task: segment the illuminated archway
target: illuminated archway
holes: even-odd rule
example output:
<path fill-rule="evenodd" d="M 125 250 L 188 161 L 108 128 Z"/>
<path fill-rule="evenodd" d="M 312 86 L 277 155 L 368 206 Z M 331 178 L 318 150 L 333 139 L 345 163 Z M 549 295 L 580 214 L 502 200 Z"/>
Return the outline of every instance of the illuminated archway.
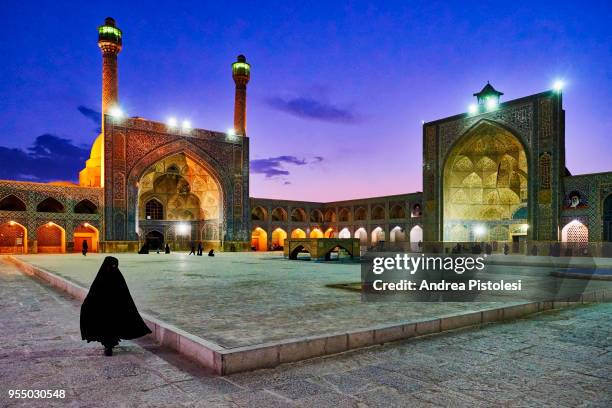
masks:
<path fill-rule="evenodd" d="M 561 232 L 562 236 L 562 242 L 579 243 L 587 243 L 589 234 L 588 227 L 576 219 L 567 224 L 563 227 Z"/>
<path fill-rule="evenodd" d="M 209 221 L 219 220 L 222 212 L 222 191 L 215 177 L 205 168 L 183 153 L 179 153 L 165 158 L 157 162 L 148 168 L 138 182 L 138 211 L 140 222 L 153 221 L 157 219 L 169 221 L 187 221 L 192 220 Z"/>
<path fill-rule="evenodd" d="M 37 246 L 37 252 L 42 253 L 65 253 L 65 229 L 52 222 L 47 223 L 42 225 L 36 230 Z"/>
<path fill-rule="evenodd" d="M 0 225 L 0 253 L 19 254 L 25 254 L 28 252 L 27 235 L 27 230 L 23 225 L 13 221 L 8 222 Z"/>
<path fill-rule="evenodd" d="M 291 238 L 298 239 L 302 239 L 306 238 L 306 232 L 299 228 L 295 229 L 291 232 Z"/>
<path fill-rule="evenodd" d="M 344 227 L 340 232 L 339 231 L 338 238 L 345 239 L 351 238 L 351 234 L 348 228 Z"/>
<path fill-rule="evenodd" d="M 310 233 L 310 238 L 323 238 L 324 236 L 323 232 L 318 228 L 314 228 Z"/>
<path fill-rule="evenodd" d="M 385 234 L 384 230 L 381 227 L 377 227 L 373 230 L 372 231 L 371 236 L 371 240 L 372 244 L 376 244 L 380 241 L 384 241 L 385 239 Z"/>
<path fill-rule="evenodd" d="M 365 228 L 361 227 L 356 230 L 354 234 L 354 237 L 359 239 L 360 241 L 360 245 L 367 245 L 368 241 L 368 236 L 366 231 Z"/>
<path fill-rule="evenodd" d="M 420 243 L 422 243 L 423 235 L 423 230 L 421 226 L 417 225 L 410 230 L 410 235 L 409 237 L 411 245 L 411 250 L 416 251 L 420 249 Z"/>
<path fill-rule="evenodd" d="M 404 229 L 398 226 L 395 226 L 390 232 L 390 237 L 389 235 L 390 242 L 402 242 L 406 240 L 406 234 Z"/>
<path fill-rule="evenodd" d="M 334 228 L 330 227 L 325 231 L 324 236 L 326 238 L 333 238 L 336 234 Z"/>
<path fill-rule="evenodd" d="M 280 228 L 276 228 L 272 233 L 272 249 L 275 250 L 279 250 L 283 249 L 284 245 L 284 243 L 287 237 L 287 233 L 282 229 Z"/>
<path fill-rule="evenodd" d="M 443 174 L 443 193 L 444 241 L 463 241 L 463 237 L 455 236 L 453 227 L 459 223 L 479 223 L 490 229 L 493 224 L 505 223 L 509 225 L 518 221 L 512 217 L 520 207 L 526 206 L 528 198 L 528 163 L 525 149 L 519 139 L 507 130 L 488 122 L 482 122 L 458 141 L 451 151 L 445 162 Z"/>
<path fill-rule="evenodd" d="M 74 242 L 73 251 L 76 252 L 81 252 L 83 248 L 83 242 L 87 242 L 88 250 L 90 252 L 98 252 L 99 233 L 98 229 L 91 225 L 92 224 L 84 223 L 75 228 L 73 234 L 73 244 Z"/>
<path fill-rule="evenodd" d="M 268 249 L 267 238 L 267 234 L 265 230 L 260 227 L 256 227 L 252 232 L 251 243 L 251 248 L 257 251 L 267 251 Z"/>

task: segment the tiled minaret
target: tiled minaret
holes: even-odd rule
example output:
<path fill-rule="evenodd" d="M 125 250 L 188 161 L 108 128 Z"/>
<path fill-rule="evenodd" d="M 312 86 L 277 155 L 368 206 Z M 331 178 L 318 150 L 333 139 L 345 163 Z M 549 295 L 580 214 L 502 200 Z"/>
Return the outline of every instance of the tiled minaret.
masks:
<path fill-rule="evenodd" d="M 250 65 L 247 63 L 244 55 L 239 55 L 236 62 L 232 63 L 232 75 L 236 85 L 235 96 L 234 119 L 234 131 L 237 135 L 246 136 L 246 88 L 250 78 Z"/>

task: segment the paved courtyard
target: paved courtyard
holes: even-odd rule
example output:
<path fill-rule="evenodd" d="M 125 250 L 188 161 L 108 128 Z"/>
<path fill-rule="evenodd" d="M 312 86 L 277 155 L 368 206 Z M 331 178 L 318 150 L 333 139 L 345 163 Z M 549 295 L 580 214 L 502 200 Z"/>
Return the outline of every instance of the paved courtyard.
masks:
<path fill-rule="evenodd" d="M 389 407 L 424 406 L 475 407 L 504 406 L 607 407 L 612 397 L 612 304 L 600 304 L 540 314 L 528 319 L 400 342 L 263 370 L 220 378 L 208 374 L 173 352 L 142 341 L 122 343 L 114 357 L 103 357 L 99 344 L 88 344 L 80 340 L 78 318 L 80 304 L 37 280 L 24 276 L 11 263 L 0 262 L 0 406 L 47 407 L 51 406 L 108 407 L 126 406 L 243 407 L 270 407 L 299 406 L 322 407 Z M 68 396 L 63 400 L 8 400 L 8 389 L 65 389 Z"/>
<path fill-rule="evenodd" d="M 138 255 L 139 254 L 115 254 L 138 307 L 141 311 L 226 348 L 231 348 L 315 335 L 323 335 L 448 315 L 480 310 L 500 305 L 490 302 L 442 303 L 362 302 L 361 293 L 328 287 L 325 285 L 360 281 L 360 265 L 353 263 L 323 263 L 285 260 L 279 253 L 219 253 L 214 258 L 189 256 L 183 253 Z M 92 282 L 105 254 L 91 254 L 85 257 L 79 254 L 63 255 L 32 255 L 19 257 L 87 288 Z M 548 273 L 546 268 L 507 266 L 495 266 L 508 278 L 515 279 L 519 273 Z"/>

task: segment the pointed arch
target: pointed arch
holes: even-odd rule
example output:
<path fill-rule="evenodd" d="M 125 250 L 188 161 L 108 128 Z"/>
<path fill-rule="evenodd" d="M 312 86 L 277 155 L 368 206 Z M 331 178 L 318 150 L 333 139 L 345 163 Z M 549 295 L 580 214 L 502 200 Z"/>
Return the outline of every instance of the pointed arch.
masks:
<path fill-rule="evenodd" d="M 264 207 L 260 206 L 255 206 L 251 211 L 251 220 L 254 221 L 267 221 L 267 211 Z"/>
<path fill-rule="evenodd" d="M 27 254 L 28 250 L 28 232 L 26 227 L 21 224 L 14 221 L 10 221 L 0 225 L 0 254 Z"/>
<path fill-rule="evenodd" d="M 257 227 L 253 229 L 251 237 L 251 248 L 257 251 L 268 251 L 268 242 L 267 233 L 262 227 Z"/>
<path fill-rule="evenodd" d="M 272 250 L 282 250 L 285 244 L 285 240 L 287 239 L 287 235 L 286 231 L 281 228 L 276 228 L 272 233 Z"/>
<path fill-rule="evenodd" d="M 323 223 L 324 218 L 322 212 L 318 209 L 312 209 L 310 213 L 310 222 L 315 223 Z"/>
<path fill-rule="evenodd" d="M 302 239 L 306 238 L 306 232 L 299 228 L 295 228 L 291 233 L 291 238 L 296 239 Z"/>
<path fill-rule="evenodd" d="M 60 213 L 64 213 L 65 211 L 64 205 L 56 199 L 52 197 L 48 197 L 42 201 L 37 205 L 37 212 Z"/>
<path fill-rule="evenodd" d="M 284 208 L 278 207 L 272 211 L 271 216 L 272 221 L 287 221 L 287 212 Z"/>
<path fill-rule="evenodd" d="M 339 238 L 344 239 L 351 238 L 351 234 L 349 229 L 345 227 L 339 232 L 338 237 Z"/>
<path fill-rule="evenodd" d="M 351 220 L 351 213 L 349 209 L 347 208 L 342 208 L 339 213 L 339 221 L 342 222 L 350 222 Z"/>
<path fill-rule="evenodd" d="M 53 222 L 47 222 L 36 229 L 37 248 L 37 252 L 42 253 L 65 253 L 65 229 Z"/>
<path fill-rule="evenodd" d="M 24 202 L 20 198 L 13 194 L 9 194 L 11 195 L 6 196 L 0 200 L 0 211 L 26 211 L 26 206 Z"/>
<path fill-rule="evenodd" d="M 307 217 L 306 216 L 306 211 L 302 208 L 294 208 L 291 213 L 291 221 L 296 222 L 306 222 Z"/>
<path fill-rule="evenodd" d="M 371 213 L 371 219 L 374 220 L 381 220 L 385 219 L 385 210 L 383 206 L 377 205 L 372 208 Z"/>
<path fill-rule="evenodd" d="M 85 199 L 80 201 L 75 205 L 74 210 L 75 213 L 84 214 L 96 214 L 97 212 L 97 206 L 89 200 Z"/>

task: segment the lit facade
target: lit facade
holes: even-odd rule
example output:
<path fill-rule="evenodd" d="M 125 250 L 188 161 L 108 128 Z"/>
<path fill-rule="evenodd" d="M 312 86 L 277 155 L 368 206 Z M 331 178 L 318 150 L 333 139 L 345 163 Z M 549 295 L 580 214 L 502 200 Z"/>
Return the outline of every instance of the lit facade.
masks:
<path fill-rule="evenodd" d="M 242 54 L 232 66 L 232 77 L 235 84 L 234 129 L 228 133 L 192 128 L 185 124 L 166 124 L 137 117 L 125 118 L 120 111 L 118 87 L 118 60 L 123 34 L 110 17 L 98 29 L 98 44 L 102 54 L 102 131 L 93 142 L 90 155 L 79 175 L 79 184 L 0 181 L 0 253 L 78 252 L 86 240 L 91 251 L 135 251 L 147 241 L 152 250 L 168 244 L 176 250 L 201 240 L 205 247 L 231 251 L 281 249 L 288 238 L 358 238 L 362 247 L 384 243 L 400 249 L 419 250 L 422 246 L 435 245 L 441 250 L 457 242 L 518 243 L 522 251 L 531 243 L 552 243 L 559 242 L 590 243 L 594 254 L 603 254 L 612 238 L 612 172 L 573 176 L 565 168 L 565 117 L 559 89 L 501 103 L 502 94 L 489 83 L 475 95 L 478 103 L 470 106 L 469 112 L 423 124 L 423 192 L 325 203 L 249 198 L 249 142 L 246 117 L 247 91 L 251 68 Z"/>

